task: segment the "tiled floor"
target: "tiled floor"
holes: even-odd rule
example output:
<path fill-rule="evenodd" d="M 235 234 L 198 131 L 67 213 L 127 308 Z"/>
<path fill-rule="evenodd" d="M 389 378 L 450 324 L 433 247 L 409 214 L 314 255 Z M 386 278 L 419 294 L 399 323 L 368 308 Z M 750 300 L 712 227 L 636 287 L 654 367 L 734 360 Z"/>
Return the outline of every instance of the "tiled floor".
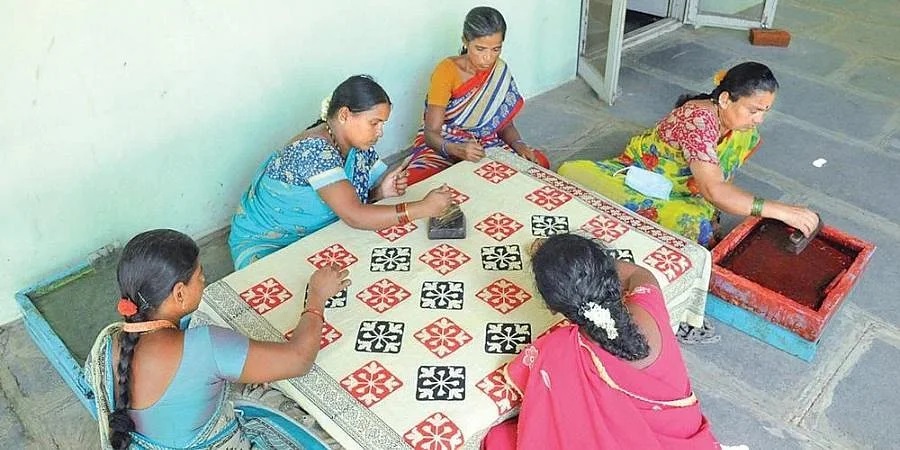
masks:
<path fill-rule="evenodd" d="M 722 443 L 747 444 L 756 449 L 809 448 L 897 448 L 892 435 L 900 426 L 900 392 L 894 382 L 900 356 L 900 309 L 896 301 L 900 287 L 896 260 L 900 260 L 900 198 L 895 181 L 900 173 L 900 30 L 900 4 L 895 0 L 796 0 L 779 2 L 776 25 L 794 33 L 790 48 L 750 47 L 745 32 L 707 28 L 684 28 L 625 53 L 621 75 L 621 93 L 613 108 L 600 103 L 583 83 L 577 80 L 530 100 L 517 125 L 529 141 L 546 149 L 555 164 L 567 159 L 600 159 L 618 154 L 631 134 L 659 120 L 681 93 L 710 89 L 714 71 L 751 58 L 771 65 L 782 86 L 775 107 L 761 130 L 765 144 L 735 180 L 739 185 L 766 197 L 806 203 L 821 213 L 827 223 L 876 243 L 878 248 L 858 286 L 825 331 L 816 359 L 807 364 L 723 325 L 718 327 L 723 339 L 717 344 L 683 348 L 702 405 Z M 20 322 L 0 328 L 0 448 L 94 448 L 97 426 L 33 345 Z M 215 242 L 208 247 L 220 259 L 228 257 Z M 822 169 L 810 165 L 816 157 L 829 160 Z"/>

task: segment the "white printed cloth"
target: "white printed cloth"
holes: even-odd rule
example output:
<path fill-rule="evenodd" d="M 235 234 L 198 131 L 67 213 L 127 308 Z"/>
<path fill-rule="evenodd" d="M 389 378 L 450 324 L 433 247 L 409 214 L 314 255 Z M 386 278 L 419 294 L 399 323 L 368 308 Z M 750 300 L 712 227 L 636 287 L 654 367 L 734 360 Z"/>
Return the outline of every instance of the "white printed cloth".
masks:
<path fill-rule="evenodd" d="M 343 447 L 367 449 L 478 449 L 486 430 L 512 414 L 520 399 L 504 382 L 501 368 L 527 344 L 563 321 L 546 309 L 534 285 L 527 249 L 535 238 L 577 229 L 605 242 L 615 256 L 648 267 L 659 280 L 673 321 L 701 325 L 710 273 L 710 253 L 704 248 L 672 233 L 602 197 L 507 152 L 492 151 L 479 163 L 462 162 L 411 188 L 405 198 L 418 199 L 433 187 L 447 182 L 467 219 L 467 237 L 459 240 L 428 240 L 425 220 L 376 232 L 355 230 L 340 221 L 207 287 L 198 316 L 261 340 L 281 340 L 294 327 L 304 306 L 308 278 L 314 269 L 334 261 L 350 270 L 353 285 L 328 301 L 320 353 L 309 375 L 281 382 L 277 386 L 309 412 Z"/>

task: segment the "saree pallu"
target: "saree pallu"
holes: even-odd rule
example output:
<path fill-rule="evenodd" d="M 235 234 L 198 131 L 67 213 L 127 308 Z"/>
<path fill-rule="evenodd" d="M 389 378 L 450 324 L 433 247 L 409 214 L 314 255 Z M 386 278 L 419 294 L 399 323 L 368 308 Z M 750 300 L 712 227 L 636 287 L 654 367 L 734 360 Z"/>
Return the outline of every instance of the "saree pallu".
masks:
<path fill-rule="evenodd" d="M 714 233 L 717 225 L 715 207 L 702 196 L 682 151 L 675 148 L 660 138 L 657 128 L 653 128 L 632 138 L 619 157 L 602 161 L 579 160 L 566 162 L 558 170 L 559 174 L 603 195 L 633 211 L 679 234 L 708 247 L 715 243 Z M 756 128 L 745 131 L 732 131 L 716 146 L 719 165 L 726 181 L 731 181 L 736 171 L 755 152 L 760 140 Z M 624 181 L 625 177 L 620 171 L 629 166 L 634 166 L 661 174 L 673 182 L 672 192 L 667 200 L 648 197 L 626 185 Z"/>
<path fill-rule="evenodd" d="M 162 444 L 138 432 L 132 432 L 129 449 L 138 450 L 218 449 L 239 450 L 259 449 L 296 450 L 323 450 L 328 448 L 325 444 L 287 415 L 266 406 L 246 401 L 232 402 L 230 384 L 220 393 L 214 413 L 193 439 L 183 447 L 174 447 Z M 95 397 L 100 437 L 100 447 L 104 450 L 112 449 L 110 442 L 109 416 L 115 409 L 115 384 L 112 351 L 112 341 L 122 329 L 122 323 L 115 323 L 106 327 L 96 339 L 84 368 Z"/>
<path fill-rule="evenodd" d="M 519 391 L 523 399 L 517 420 L 507 421 L 491 430 L 484 442 L 483 450 L 532 449 L 642 449 L 719 449 L 718 445 L 693 393 L 680 393 L 672 400 L 655 400 L 639 396 L 622 388 L 611 378 L 598 353 L 603 351 L 582 336 L 577 326 L 571 325 L 556 330 L 528 347 L 506 367 L 505 373 L 508 385 Z M 681 424 L 681 434 L 661 431 L 648 420 L 651 415 L 656 424 Z M 641 373 L 641 384 L 658 386 L 667 382 Z"/>
<path fill-rule="evenodd" d="M 515 152 L 496 134 L 511 122 L 524 105 L 524 101 L 518 90 L 509 68 L 502 59 L 498 59 L 492 70 L 480 72 L 452 91 L 441 130 L 441 134 L 447 143 L 461 143 L 474 140 L 480 143 L 483 148 L 498 147 L 510 152 Z M 459 160 L 432 148 L 425 142 L 424 127 L 420 127 L 414 139 L 409 166 L 409 180 L 410 184 L 420 181 L 453 165 Z M 544 155 L 535 150 L 537 161 L 544 167 L 549 167 L 549 163 Z"/>

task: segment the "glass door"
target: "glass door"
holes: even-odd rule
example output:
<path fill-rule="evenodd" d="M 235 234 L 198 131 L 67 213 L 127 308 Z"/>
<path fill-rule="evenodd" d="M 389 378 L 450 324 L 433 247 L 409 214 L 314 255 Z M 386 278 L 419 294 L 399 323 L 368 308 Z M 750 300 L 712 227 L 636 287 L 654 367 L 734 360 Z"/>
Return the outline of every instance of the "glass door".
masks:
<path fill-rule="evenodd" d="M 768 28 L 773 24 L 777 0 L 687 0 L 685 22 L 697 26 L 712 26 L 737 29 Z"/>
<path fill-rule="evenodd" d="M 602 99 L 611 105 L 615 99 L 621 58 L 625 17 L 625 0 L 582 0 L 582 17 L 580 43 L 577 73 L 598 95 Z"/>

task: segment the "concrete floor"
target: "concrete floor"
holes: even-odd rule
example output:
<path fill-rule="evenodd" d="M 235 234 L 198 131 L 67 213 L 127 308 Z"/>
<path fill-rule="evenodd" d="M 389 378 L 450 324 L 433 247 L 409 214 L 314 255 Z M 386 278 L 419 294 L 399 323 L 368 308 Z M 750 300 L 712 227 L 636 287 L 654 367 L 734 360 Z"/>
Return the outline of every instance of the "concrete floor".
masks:
<path fill-rule="evenodd" d="M 821 213 L 825 222 L 875 243 L 879 247 L 857 287 L 826 329 L 814 361 L 806 363 L 720 324 L 720 343 L 683 348 L 694 384 L 713 429 L 722 442 L 761 449 L 826 448 L 900 448 L 892 436 L 900 426 L 900 390 L 895 386 L 900 350 L 900 308 L 896 303 L 900 286 L 896 261 L 900 259 L 900 199 L 894 182 L 900 172 L 900 18 L 900 7 L 895 0 L 784 0 L 779 3 L 775 26 L 789 29 L 794 36 L 789 49 L 750 47 L 743 32 L 706 28 L 697 30 L 686 27 L 624 54 L 620 97 L 612 108 L 599 103 L 585 85 L 577 80 L 530 100 L 517 124 L 527 140 L 546 149 L 555 164 L 567 159 L 604 158 L 618 154 L 631 134 L 649 126 L 669 111 L 677 96 L 686 91 L 709 90 L 713 72 L 750 58 L 771 65 L 782 86 L 773 112 L 762 127 L 764 146 L 742 170 L 735 182 L 761 196 L 808 204 Z M 97 430 L 94 422 L 30 340 L 20 321 L 0 328 L 0 448 L 95 448 Z M 811 165 L 817 157 L 829 160 L 821 169 Z M 217 242 L 207 246 L 221 256 Z"/>

